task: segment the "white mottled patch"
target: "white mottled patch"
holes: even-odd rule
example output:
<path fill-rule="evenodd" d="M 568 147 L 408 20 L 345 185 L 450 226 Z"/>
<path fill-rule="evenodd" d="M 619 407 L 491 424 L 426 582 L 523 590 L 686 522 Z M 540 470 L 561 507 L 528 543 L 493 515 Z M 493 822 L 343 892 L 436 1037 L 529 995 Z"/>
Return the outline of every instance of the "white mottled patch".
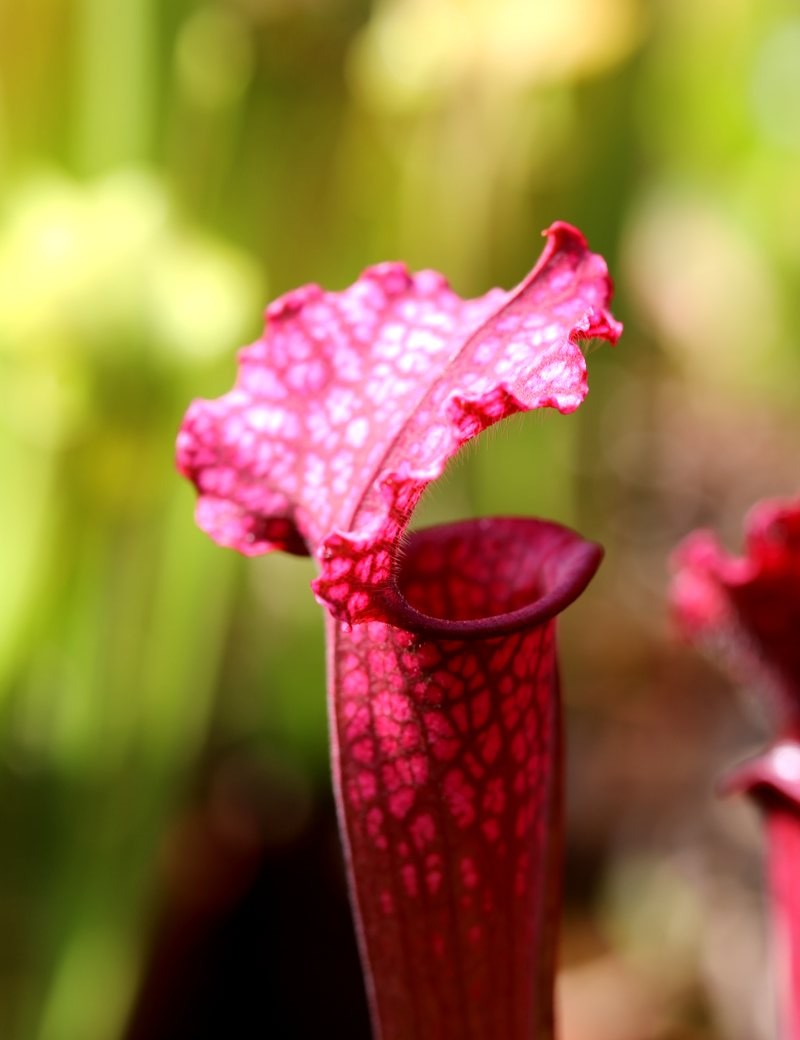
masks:
<path fill-rule="evenodd" d="M 426 370 L 427 366 L 426 360 L 418 355 L 411 353 L 405 353 L 398 359 L 397 366 L 398 370 L 406 375 L 415 372 L 420 374 Z"/>
<path fill-rule="evenodd" d="M 351 446 L 357 448 L 361 447 L 364 443 L 368 435 L 369 429 L 369 425 L 365 417 L 360 417 L 351 421 L 348 425 L 345 434 L 345 440 Z"/>
<path fill-rule="evenodd" d="M 560 378 L 566 373 L 567 367 L 563 361 L 557 361 L 549 364 L 540 370 L 539 375 L 542 380 L 553 382 Z"/>
<path fill-rule="evenodd" d="M 326 404 L 328 414 L 330 421 L 334 426 L 348 421 L 356 407 L 356 398 L 354 394 L 351 390 L 334 389 L 328 396 Z"/>
<path fill-rule="evenodd" d="M 403 324 L 391 323 L 384 326 L 381 331 L 381 340 L 387 343 L 401 343 L 406 335 L 407 329 Z"/>
<path fill-rule="evenodd" d="M 288 436 L 296 435 L 298 425 L 296 417 L 283 409 L 270 407 L 265 405 L 259 405 L 249 409 L 246 414 L 247 423 L 251 429 L 263 433 L 277 434 L 281 432 Z"/>
<path fill-rule="evenodd" d="M 429 330 L 422 328 L 418 328 L 411 331 L 407 343 L 408 349 L 412 351 L 418 351 L 430 354 L 435 354 L 442 348 L 442 339 Z"/>

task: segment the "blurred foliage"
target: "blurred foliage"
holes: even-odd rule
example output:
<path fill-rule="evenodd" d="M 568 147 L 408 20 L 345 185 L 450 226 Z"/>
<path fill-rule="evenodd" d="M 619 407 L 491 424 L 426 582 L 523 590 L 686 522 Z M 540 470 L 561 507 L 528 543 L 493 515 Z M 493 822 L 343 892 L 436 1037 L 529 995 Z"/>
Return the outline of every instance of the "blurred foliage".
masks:
<path fill-rule="evenodd" d="M 164 846 L 204 775 L 214 841 L 192 838 L 186 849 L 276 847 L 304 826 L 327 780 L 322 621 L 308 589 L 310 562 L 276 558 L 246 563 L 209 543 L 191 524 L 192 493 L 172 470 L 172 439 L 190 398 L 221 394 L 232 382 L 235 347 L 258 335 L 266 299 L 308 280 L 343 287 L 367 264 L 392 257 L 443 270 L 466 295 L 518 281 L 539 253 L 538 231 L 557 217 L 578 223 L 615 272 L 626 335 L 617 351 L 591 355 L 591 397 L 576 417 L 532 416 L 491 432 L 453 466 L 419 510 L 423 521 L 474 513 L 538 513 L 573 524 L 609 548 L 603 575 L 566 622 L 563 639 L 571 711 L 568 917 L 564 974 L 565 1040 L 768 1036 L 758 896 L 758 833 L 745 810 L 711 804 L 710 777 L 758 734 L 708 672 L 673 646 L 662 620 L 665 557 L 680 535 L 701 522 L 734 532 L 755 497 L 796 491 L 800 396 L 800 118 L 800 19 L 789 0 L 564 0 L 170 0 L 0 0 L 0 481 L 4 503 L 0 564 L 0 1035 L 9 1040 L 113 1040 L 121 1035 L 144 970 L 156 893 L 165 886 Z M 211 758 L 225 748 L 251 767 L 218 798 Z M 243 809 L 241 788 L 264 795 L 257 812 Z"/>

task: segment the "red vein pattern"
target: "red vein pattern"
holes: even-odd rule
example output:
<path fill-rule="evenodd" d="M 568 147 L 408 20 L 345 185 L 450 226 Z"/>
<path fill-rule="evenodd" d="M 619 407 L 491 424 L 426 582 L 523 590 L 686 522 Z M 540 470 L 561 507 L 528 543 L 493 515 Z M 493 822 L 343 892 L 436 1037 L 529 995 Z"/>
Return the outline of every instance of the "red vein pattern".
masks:
<path fill-rule="evenodd" d="M 331 687 L 337 690 L 333 722 L 337 740 L 334 767 L 364 958 L 368 968 L 375 1033 L 382 1040 L 544 1040 L 554 1034 L 552 994 L 561 851 L 561 732 L 553 614 L 583 589 L 600 560 L 600 549 L 561 527 L 539 521 L 505 518 L 455 524 L 414 534 L 404 555 L 399 584 L 414 630 L 376 622 L 350 628 L 332 620 Z"/>
<path fill-rule="evenodd" d="M 263 337 L 241 352 L 235 389 L 215 401 L 194 401 L 178 433 L 177 466 L 198 488 L 197 523 L 217 541 L 251 556 L 276 549 L 315 556 L 320 568 L 313 590 L 328 612 L 333 771 L 376 1034 L 382 1040 L 545 1040 L 552 1035 L 552 992 L 560 830 L 560 729 L 553 619 L 584 587 L 599 562 L 599 549 L 554 524 L 508 519 L 455 525 L 415 535 L 400 549 L 404 530 L 420 495 L 467 439 L 514 412 L 544 407 L 572 412 L 588 392 L 580 341 L 594 336 L 615 343 L 622 329 L 608 310 L 613 287 L 604 261 L 573 226 L 557 222 L 535 267 L 517 288 L 463 301 L 435 271 L 412 274 L 400 263 L 368 268 L 353 286 L 335 294 L 308 285 L 269 305 Z"/>
<path fill-rule="evenodd" d="M 398 540 L 419 497 L 463 443 L 497 421 L 518 411 L 550 406 L 567 413 L 578 407 L 587 392 L 586 365 L 578 341 L 595 336 L 615 343 L 622 329 L 607 310 L 613 288 L 603 258 L 589 251 L 581 232 L 560 222 L 547 231 L 547 245 L 534 269 L 514 291 L 493 290 L 479 299 L 462 301 L 435 271 L 410 274 L 403 264 L 389 263 L 368 269 L 354 285 L 340 293 L 326 293 L 313 284 L 288 294 L 269 306 L 264 336 L 240 353 L 236 388 L 216 401 L 195 401 L 188 410 L 178 438 L 177 466 L 198 488 L 197 523 L 217 541 L 252 556 L 274 549 L 316 554 L 321 571 L 313 586 L 318 599 L 337 617 L 350 623 L 386 618 L 381 595 L 391 576 Z"/>

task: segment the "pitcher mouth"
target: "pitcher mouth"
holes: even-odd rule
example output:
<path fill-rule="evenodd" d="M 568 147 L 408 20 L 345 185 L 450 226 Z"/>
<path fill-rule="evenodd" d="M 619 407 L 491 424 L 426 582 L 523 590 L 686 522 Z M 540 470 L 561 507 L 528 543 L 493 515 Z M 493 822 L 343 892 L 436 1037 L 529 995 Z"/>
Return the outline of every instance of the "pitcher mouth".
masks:
<path fill-rule="evenodd" d="M 452 638 L 489 638 L 535 627 L 554 618 L 580 595 L 595 574 L 603 557 L 603 547 L 584 539 L 572 530 L 552 522 L 527 517 L 494 517 L 461 521 L 413 532 L 403 546 L 392 583 L 381 590 L 382 605 L 390 624 L 416 634 Z"/>

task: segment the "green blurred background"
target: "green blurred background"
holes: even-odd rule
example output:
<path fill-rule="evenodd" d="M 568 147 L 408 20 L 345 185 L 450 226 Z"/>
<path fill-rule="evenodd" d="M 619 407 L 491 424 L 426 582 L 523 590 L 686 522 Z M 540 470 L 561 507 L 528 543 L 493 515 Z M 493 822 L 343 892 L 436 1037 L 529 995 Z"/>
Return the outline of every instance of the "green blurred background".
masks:
<path fill-rule="evenodd" d="M 578 224 L 610 263 L 626 333 L 619 347 L 590 354 L 590 397 L 576 416 L 527 416 L 489 434 L 452 467 L 421 508 L 421 522 L 482 513 L 536 513 L 571 524 L 608 547 L 603 573 L 562 626 L 570 730 L 567 901 L 562 974 L 563 1040 L 752 1040 L 771 1036 L 757 822 L 746 806 L 713 800 L 713 776 L 758 742 L 761 729 L 711 669 L 674 643 L 665 616 L 666 555 L 692 526 L 715 524 L 735 546 L 743 512 L 756 497 L 796 491 L 800 384 L 800 15 L 789 0 L 208 0 L 0 0 L 0 798 L 0 1035 L 6 1040 L 111 1040 L 132 1036 L 316 1035 L 289 1015 L 281 1025 L 274 985 L 257 1026 L 205 1032 L 187 1011 L 214 990 L 221 1005 L 258 1008 L 257 989 L 320 962 L 297 999 L 326 1005 L 321 986 L 352 941 L 322 921 L 328 905 L 345 913 L 328 787 L 322 620 L 308 588 L 312 564 L 292 559 L 243 560 L 211 544 L 192 524 L 193 493 L 173 470 L 174 433 L 191 398 L 222 394 L 233 382 L 235 348 L 258 335 L 266 301 L 309 280 L 340 289 L 370 263 L 392 258 L 442 270 L 463 295 L 518 282 L 540 253 L 539 231 L 557 218 Z M 262 938 L 226 932 L 227 950 L 245 948 L 256 999 L 213 960 L 220 929 L 261 883 Z M 290 932 L 302 901 L 310 918 L 293 961 L 275 960 L 275 906 L 283 902 Z M 335 1035 L 363 1035 L 357 986 L 327 1019 Z M 319 875 L 293 869 L 311 856 Z"/>

